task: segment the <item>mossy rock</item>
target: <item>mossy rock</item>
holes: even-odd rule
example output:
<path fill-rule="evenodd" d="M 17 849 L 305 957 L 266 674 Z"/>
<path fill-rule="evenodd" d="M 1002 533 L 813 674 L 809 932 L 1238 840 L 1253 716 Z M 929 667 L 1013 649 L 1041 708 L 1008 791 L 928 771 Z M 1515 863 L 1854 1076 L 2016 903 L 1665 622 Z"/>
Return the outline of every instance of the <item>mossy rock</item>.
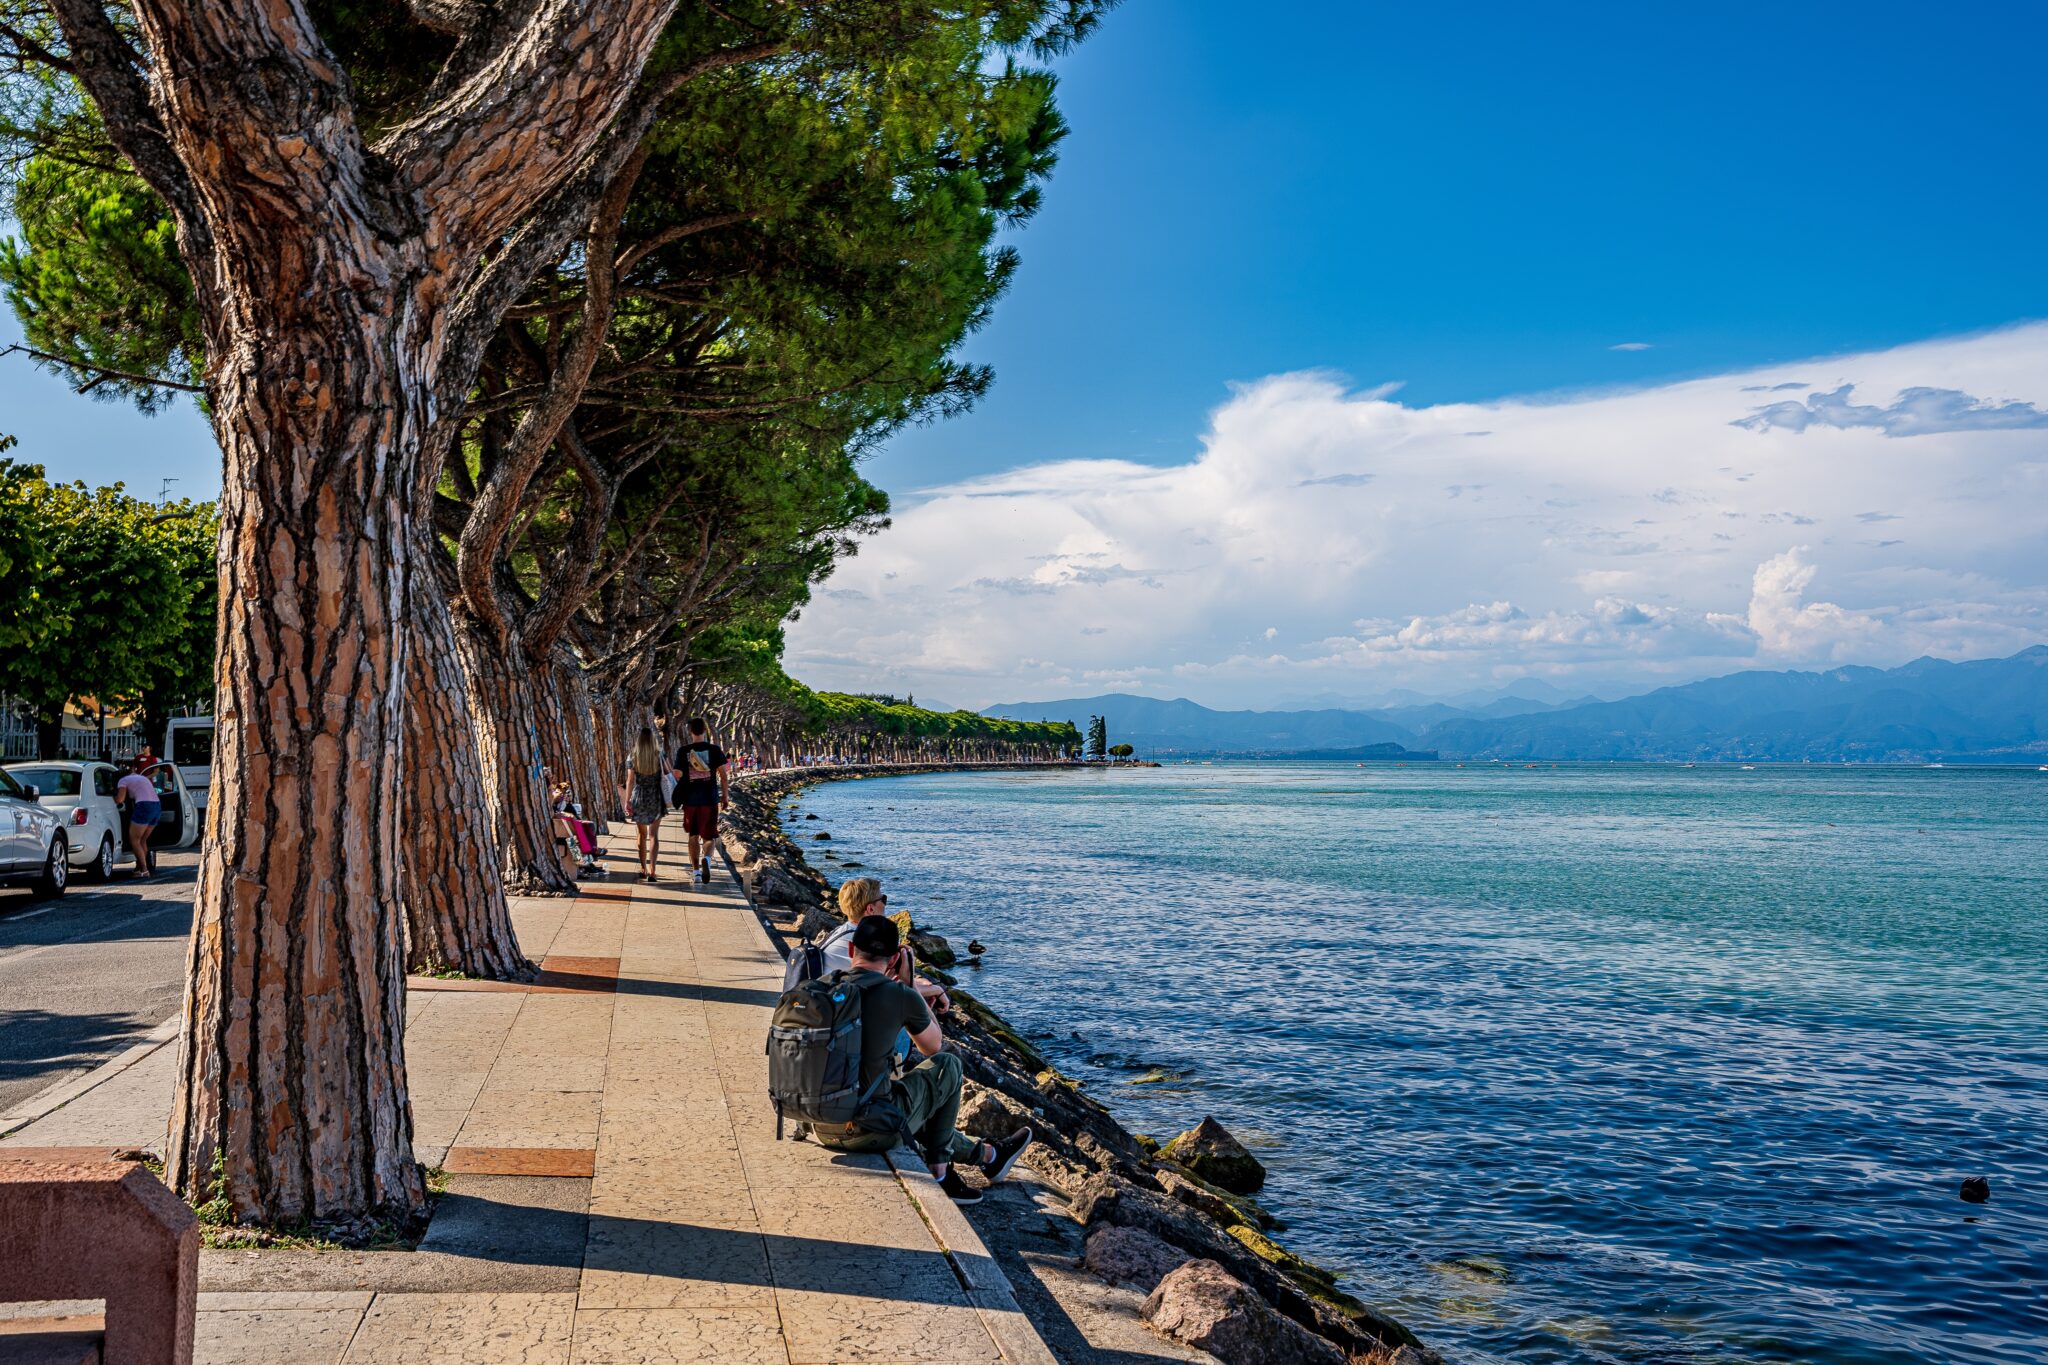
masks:
<path fill-rule="evenodd" d="M 1158 1165 L 1230 1209 L 1236 1217 L 1219 1220 L 1225 1222 L 1244 1221 L 1264 1230 L 1284 1229 L 1284 1222 L 1267 1211 L 1254 1198 L 1234 1194 L 1205 1180 L 1171 1158 L 1159 1158 Z"/>
<path fill-rule="evenodd" d="M 1260 1258 L 1298 1281 L 1304 1280 L 1334 1288 L 1337 1279 L 1333 1274 L 1286 1250 L 1248 1224 L 1238 1223 L 1226 1229 L 1231 1236 Z"/>
<path fill-rule="evenodd" d="M 1195 1128 L 1178 1136 L 1163 1150 L 1162 1155 L 1178 1163 L 1207 1182 L 1233 1194 L 1250 1195 L 1262 1188 L 1265 1177 L 1264 1166 L 1213 1117 L 1205 1117 Z"/>
<path fill-rule="evenodd" d="M 1144 1134 L 1133 1134 L 1134 1139 L 1140 1148 L 1145 1151 L 1148 1156 L 1156 1157 L 1161 1149 L 1161 1145 L 1156 1139 Z"/>
<path fill-rule="evenodd" d="M 1330 1272 L 1284 1249 L 1247 1224 L 1237 1224 L 1225 1228 L 1226 1233 L 1262 1260 L 1272 1265 L 1310 1297 L 1328 1305 L 1349 1317 L 1366 1319 L 1377 1324 L 1391 1324 L 1392 1320 L 1370 1310 L 1360 1301 L 1336 1287 L 1336 1277 Z M 1409 1344 L 1413 1343 L 1412 1334 L 1392 1323 Z"/>
<path fill-rule="evenodd" d="M 909 941 L 914 954 L 920 962 L 940 967 L 952 966 L 956 961 L 956 956 L 945 938 L 939 935 L 922 930 L 912 930 Z"/>

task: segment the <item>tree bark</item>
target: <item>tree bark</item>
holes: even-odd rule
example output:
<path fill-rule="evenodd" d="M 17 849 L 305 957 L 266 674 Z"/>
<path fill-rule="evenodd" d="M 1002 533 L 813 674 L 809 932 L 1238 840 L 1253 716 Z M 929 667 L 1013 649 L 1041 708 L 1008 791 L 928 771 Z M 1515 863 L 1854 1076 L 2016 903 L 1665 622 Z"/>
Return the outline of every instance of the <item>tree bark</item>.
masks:
<path fill-rule="evenodd" d="M 576 887 L 553 852 L 552 819 L 546 805 L 543 770 L 548 766 L 542 733 L 542 719 L 531 666 L 524 656 L 509 657 L 474 619 L 464 614 L 456 619 L 456 634 L 484 789 L 489 800 L 503 882 L 509 895 L 572 895 Z"/>
<path fill-rule="evenodd" d="M 457 971 L 467 976 L 498 980 L 531 980 L 537 969 L 521 952 L 509 913 L 495 828 L 468 711 L 469 692 L 456 650 L 454 629 L 445 594 L 424 557 L 442 552 L 428 543 L 414 549 L 423 559 L 416 581 L 414 623 L 419 632 L 407 671 L 407 767 L 403 885 L 408 933 L 406 963 L 409 972 Z"/>

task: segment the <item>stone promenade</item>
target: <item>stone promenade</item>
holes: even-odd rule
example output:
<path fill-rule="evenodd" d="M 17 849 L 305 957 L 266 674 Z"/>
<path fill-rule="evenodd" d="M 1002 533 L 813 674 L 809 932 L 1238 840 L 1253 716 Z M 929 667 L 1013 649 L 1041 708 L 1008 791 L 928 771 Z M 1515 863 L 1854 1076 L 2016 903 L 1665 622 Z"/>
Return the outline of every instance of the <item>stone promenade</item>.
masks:
<path fill-rule="evenodd" d="M 514 901 L 521 944 L 545 969 L 534 986 L 412 979 L 408 999 L 407 1055 L 419 1159 L 449 1173 L 426 1236 L 416 1251 L 208 1250 L 202 1254 L 197 1353 L 203 1362 L 720 1362 L 786 1365 L 904 1361 L 1047 1365 L 1052 1361 L 975 1232 L 913 1159 L 834 1155 L 808 1143 L 776 1142 L 763 1044 L 783 965 L 740 890 L 722 868 L 708 889 L 688 884 L 678 820 L 664 831 L 664 882 L 632 882 L 630 828 L 611 835 L 613 881 L 584 882 L 578 898 Z M 93 1074 L 0 1116 L 0 1146 L 161 1147 L 177 1049 L 167 1029 Z M 0 1317 L 96 1311 L 94 1304 L 0 1306 Z"/>

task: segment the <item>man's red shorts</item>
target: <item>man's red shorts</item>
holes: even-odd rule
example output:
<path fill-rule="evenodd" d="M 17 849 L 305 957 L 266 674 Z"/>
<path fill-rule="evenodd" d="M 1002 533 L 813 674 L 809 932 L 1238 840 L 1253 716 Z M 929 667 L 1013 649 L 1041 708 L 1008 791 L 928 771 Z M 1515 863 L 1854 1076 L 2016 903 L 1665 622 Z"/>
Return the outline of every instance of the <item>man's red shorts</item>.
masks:
<path fill-rule="evenodd" d="M 717 836 L 718 810 L 717 805 L 686 805 L 683 809 L 685 831 L 689 835 L 711 840 Z"/>

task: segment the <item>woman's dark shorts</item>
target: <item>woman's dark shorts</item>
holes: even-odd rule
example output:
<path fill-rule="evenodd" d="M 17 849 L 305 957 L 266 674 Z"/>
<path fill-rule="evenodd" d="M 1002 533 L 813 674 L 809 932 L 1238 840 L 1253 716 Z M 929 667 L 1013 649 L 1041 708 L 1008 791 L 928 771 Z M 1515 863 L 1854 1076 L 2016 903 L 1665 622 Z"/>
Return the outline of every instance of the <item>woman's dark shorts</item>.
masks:
<path fill-rule="evenodd" d="M 159 823 L 161 818 L 161 802 L 141 802 L 134 802 L 129 818 L 131 824 L 141 827 L 153 827 Z"/>

